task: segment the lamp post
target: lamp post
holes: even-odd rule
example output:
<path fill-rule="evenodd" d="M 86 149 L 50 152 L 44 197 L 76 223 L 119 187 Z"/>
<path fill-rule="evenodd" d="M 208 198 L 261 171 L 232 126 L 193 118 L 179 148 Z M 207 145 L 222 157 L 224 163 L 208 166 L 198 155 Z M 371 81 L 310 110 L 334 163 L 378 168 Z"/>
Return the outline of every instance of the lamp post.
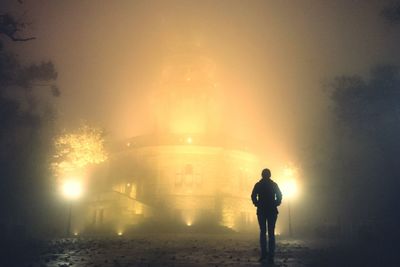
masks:
<path fill-rule="evenodd" d="M 289 232 L 289 236 L 292 237 L 293 235 L 292 229 L 291 218 L 291 213 L 290 202 L 290 198 L 288 201 L 288 220 Z"/>
<path fill-rule="evenodd" d="M 283 196 L 287 198 L 288 200 L 288 221 L 289 235 L 291 238 L 293 234 L 292 225 L 291 205 L 291 200 L 297 195 L 298 191 L 296 180 L 292 178 L 290 178 L 284 182 L 282 187 L 283 191 Z"/>
<path fill-rule="evenodd" d="M 79 198 L 81 196 L 82 192 L 82 185 L 80 181 L 76 179 L 69 179 L 64 181 L 62 189 L 63 194 L 69 201 L 68 221 L 67 222 L 66 235 L 70 237 L 71 231 L 71 225 L 72 205 L 72 201 Z"/>

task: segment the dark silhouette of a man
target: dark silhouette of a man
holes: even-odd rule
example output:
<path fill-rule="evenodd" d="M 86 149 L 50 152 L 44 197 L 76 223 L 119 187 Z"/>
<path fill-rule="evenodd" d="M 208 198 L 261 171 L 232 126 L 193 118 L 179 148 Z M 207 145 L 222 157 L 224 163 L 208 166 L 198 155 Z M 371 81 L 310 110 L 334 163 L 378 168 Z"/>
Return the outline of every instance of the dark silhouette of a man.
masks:
<path fill-rule="evenodd" d="M 251 197 L 253 203 L 257 208 L 257 216 L 260 229 L 260 240 L 261 256 L 260 261 L 266 259 L 267 255 L 267 243 L 266 236 L 267 224 L 268 226 L 268 260 L 270 263 L 274 263 L 275 241 L 275 226 L 277 219 L 278 211 L 277 207 L 281 204 L 282 199 L 282 195 L 280 190 L 278 186 L 275 182 L 271 180 L 271 173 L 269 169 L 264 169 L 262 172 L 262 177 L 260 181 L 256 183 L 254 187 L 252 192 Z"/>

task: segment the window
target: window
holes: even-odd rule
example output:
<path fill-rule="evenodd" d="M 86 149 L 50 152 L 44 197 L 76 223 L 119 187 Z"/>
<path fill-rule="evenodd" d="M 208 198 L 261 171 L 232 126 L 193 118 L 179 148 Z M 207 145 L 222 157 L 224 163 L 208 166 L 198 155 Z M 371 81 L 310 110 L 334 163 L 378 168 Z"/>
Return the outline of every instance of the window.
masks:
<path fill-rule="evenodd" d="M 192 186 L 193 184 L 193 166 L 191 164 L 187 164 L 184 169 L 184 184 L 187 186 Z"/>
<path fill-rule="evenodd" d="M 100 209 L 99 216 L 99 223 L 102 224 L 103 224 L 104 214 L 104 209 Z"/>
<path fill-rule="evenodd" d="M 182 170 L 176 173 L 175 186 L 181 186 L 190 187 L 197 186 L 201 184 L 201 177 L 200 173 L 196 172 L 192 164 L 186 164 L 182 169 Z"/>
<path fill-rule="evenodd" d="M 96 223 L 97 211 L 96 208 L 93 213 L 92 222 L 93 225 L 97 224 Z"/>

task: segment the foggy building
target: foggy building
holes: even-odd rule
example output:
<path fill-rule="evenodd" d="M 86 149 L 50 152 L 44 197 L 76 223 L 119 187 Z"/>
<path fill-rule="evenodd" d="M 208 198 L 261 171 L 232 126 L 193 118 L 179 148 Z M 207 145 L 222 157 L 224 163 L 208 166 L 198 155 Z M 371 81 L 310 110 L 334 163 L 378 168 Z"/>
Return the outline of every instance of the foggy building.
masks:
<path fill-rule="evenodd" d="M 93 226 L 110 225 L 120 232 L 128 226 L 139 223 L 150 218 L 163 220 L 167 219 L 190 226 L 199 223 L 212 221 L 235 230 L 247 230 L 256 224 L 255 211 L 250 198 L 251 191 L 261 169 L 258 158 L 244 142 L 236 140 L 221 129 L 221 109 L 224 100 L 218 89 L 214 62 L 204 56 L 194 47 L 183 53 L 177 53 L 166 59 L 165 66 L 158 80 L 156 93 L 152 95 L 151 102 L 154 120 L 154 131 L 147 135 L 137 136 L 124 141 L 115 148 L 109 159 L 106 191 L 94 195 L 89 203 L 86 225 Z"/>

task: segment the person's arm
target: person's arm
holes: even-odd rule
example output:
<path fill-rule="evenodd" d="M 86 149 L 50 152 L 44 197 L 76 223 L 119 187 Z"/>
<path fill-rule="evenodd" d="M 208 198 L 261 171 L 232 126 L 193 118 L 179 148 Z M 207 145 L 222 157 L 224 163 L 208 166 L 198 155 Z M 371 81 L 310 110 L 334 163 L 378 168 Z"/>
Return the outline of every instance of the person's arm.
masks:
<path fill-rule="evenodd" d="M 254 205 L 255 206 L 257 207 L 258 202 L 257 195 L 258 195 L 256 187 L 257 187 L 257 184 L 256 184 L 253 189 L 252 191 L 251 198 Z"/>
<path fill-rule="evenodd" d="M 282 194 L 277 184 L 275 183 L 274 189 L 275 193 L 275 202 L 276 206 L 279 206 L 281 204 L 282 200 Z"/>

